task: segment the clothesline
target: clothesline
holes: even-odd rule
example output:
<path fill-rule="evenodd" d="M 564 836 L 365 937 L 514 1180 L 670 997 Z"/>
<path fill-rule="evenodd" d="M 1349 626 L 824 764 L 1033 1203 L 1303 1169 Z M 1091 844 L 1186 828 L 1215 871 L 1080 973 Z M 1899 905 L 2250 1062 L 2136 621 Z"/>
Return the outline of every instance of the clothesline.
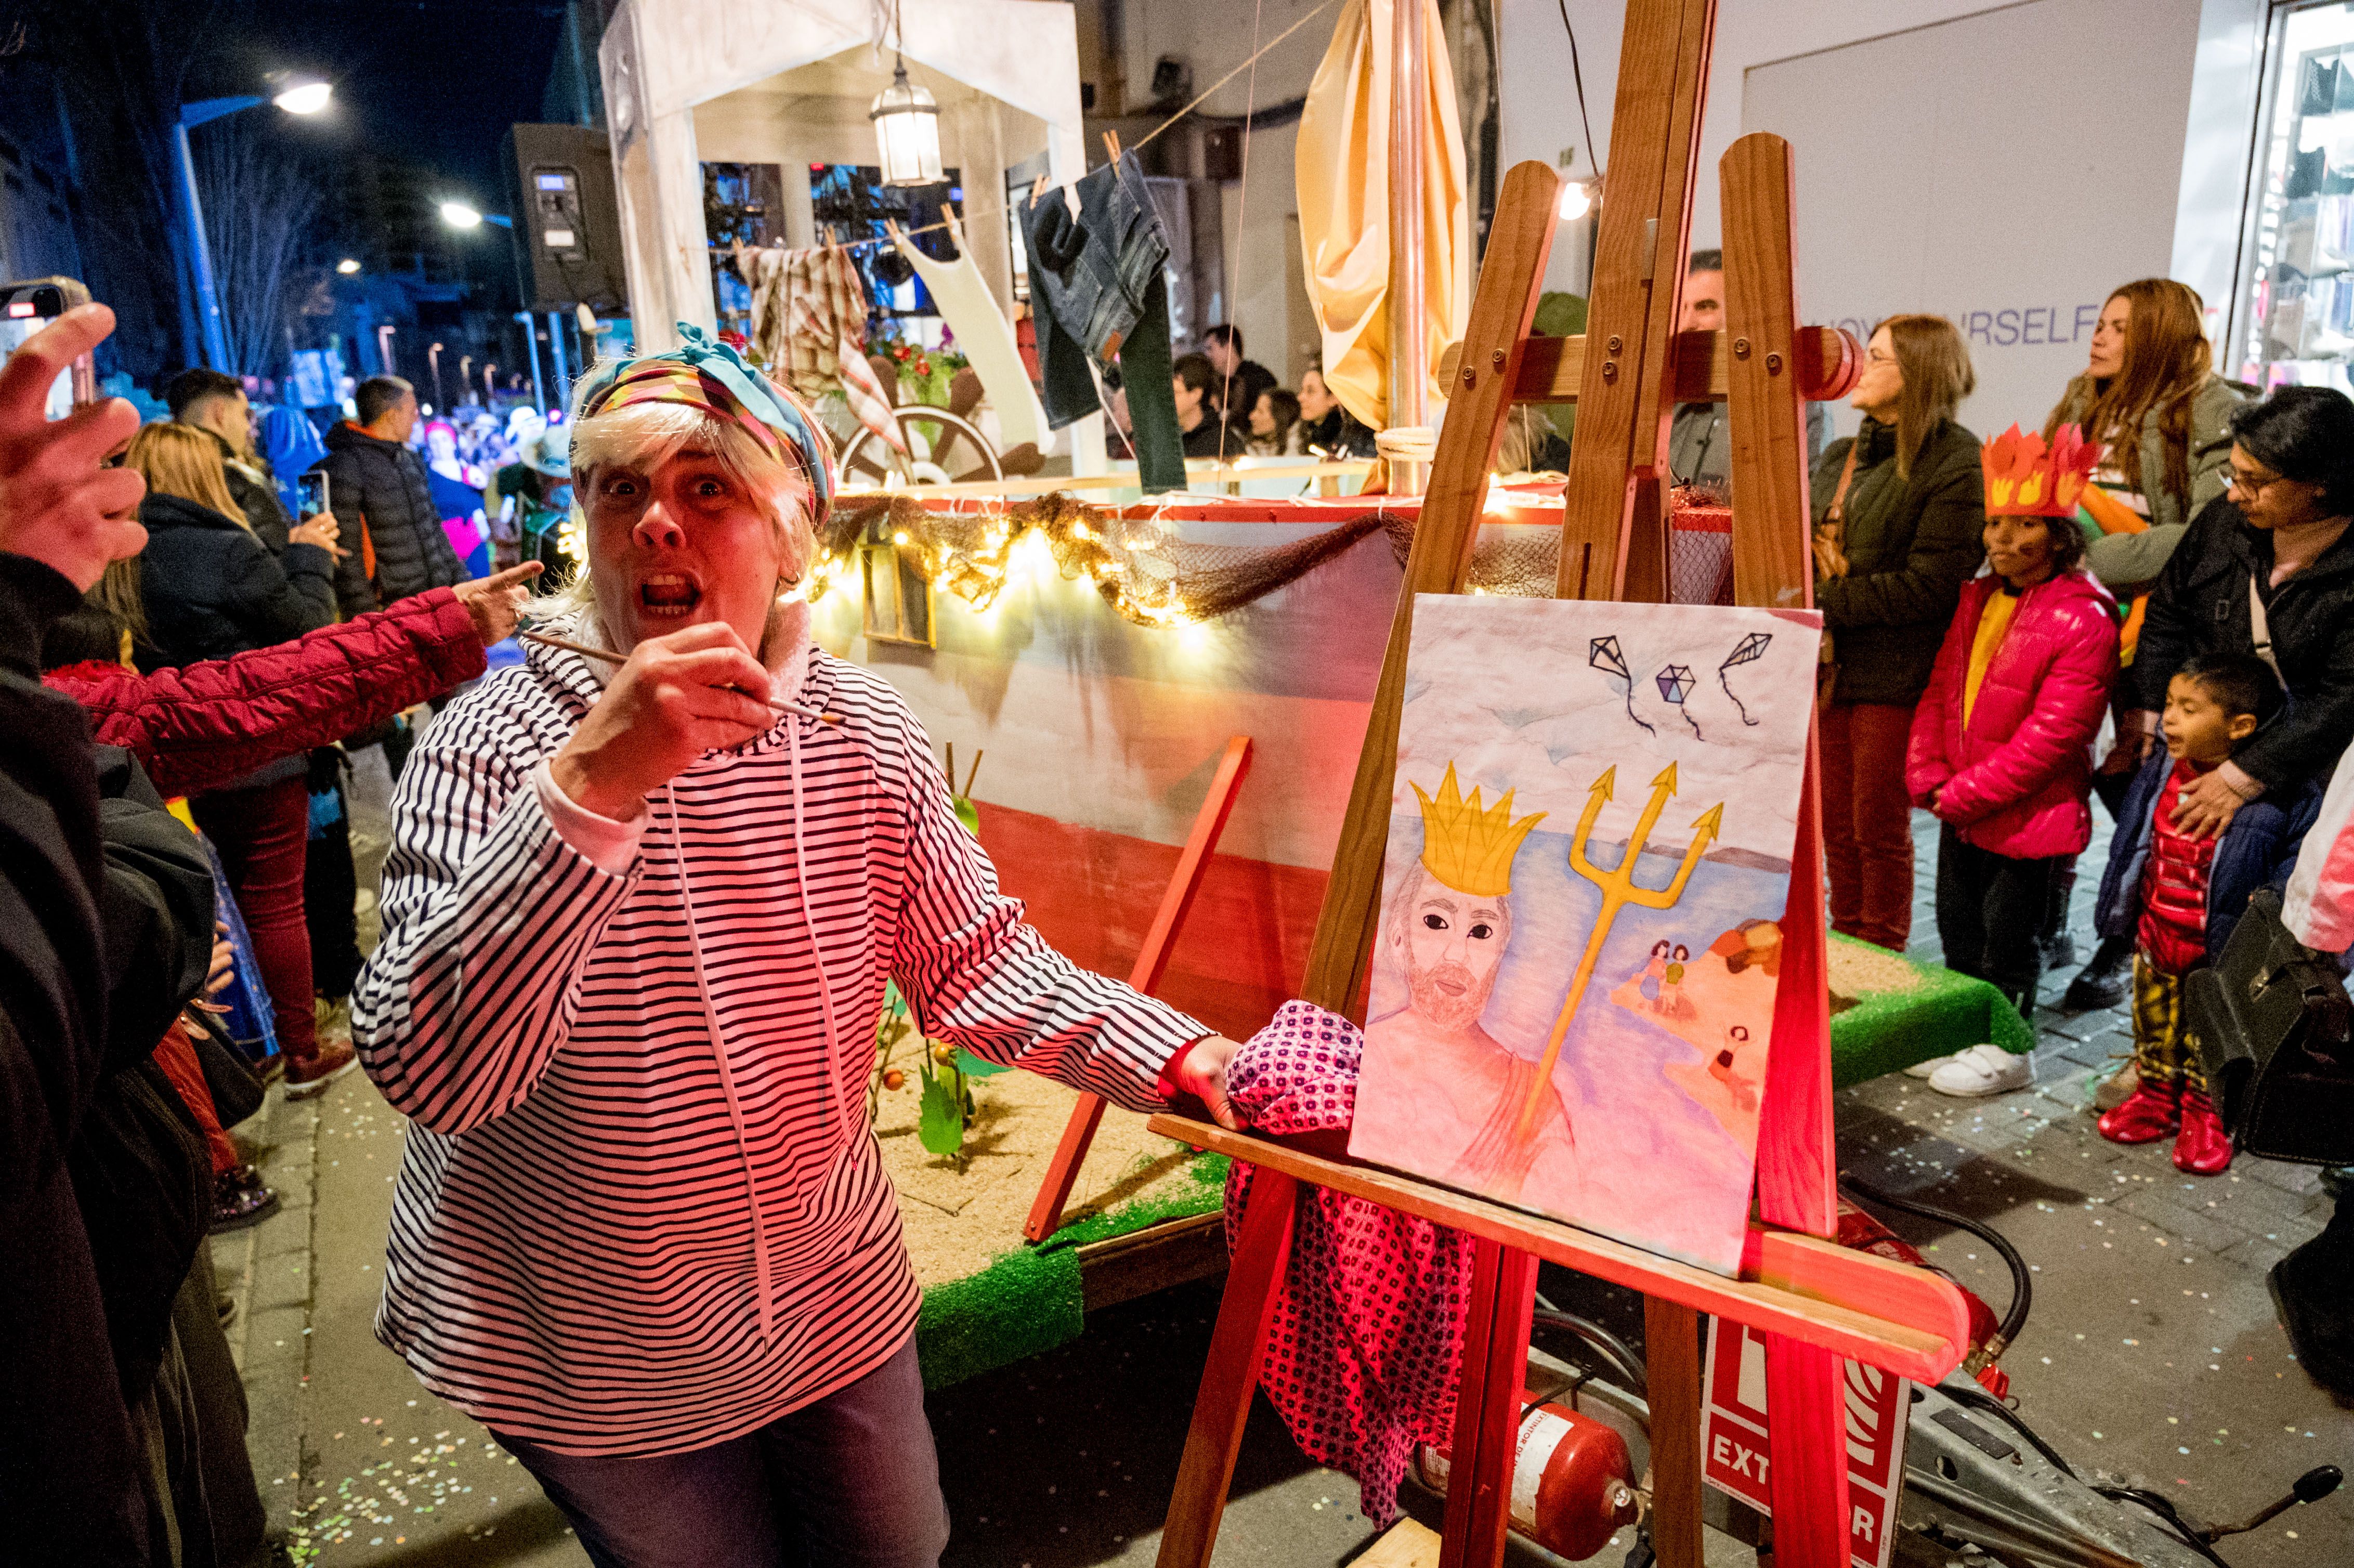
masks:
<path fill-rule="evenodd" d="M 1319 16 L 1331 9 L 1340 0 L 1324 0 L 1320 4 L 1138 140 L 1129 150 L 1140 149 L 1190 115 L 1218 90 L 1255 65 L 1257 61 Z M 1009 204 L 1002 199 L 976 207 L 968 202 L 960 218 L 966 221 L 1005 212 Z M 833 248 L 848 250 L 896 245 L 894 238 L 885 237 L 838 242 Z M 901 230 L 900 238 L 910 238 L 917 235 L 949 230 L 952 224 L 945 220 Z M 733 247 L 706 242 L 709 249 L 732 251 Z"/>

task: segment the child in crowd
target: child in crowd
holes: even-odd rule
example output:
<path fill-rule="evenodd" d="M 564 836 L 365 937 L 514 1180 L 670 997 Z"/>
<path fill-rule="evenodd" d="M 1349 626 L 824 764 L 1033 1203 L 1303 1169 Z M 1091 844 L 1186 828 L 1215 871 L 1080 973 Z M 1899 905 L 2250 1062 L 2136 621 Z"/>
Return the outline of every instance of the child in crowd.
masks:
<path fill-rule="evenodd" d="M 2116 669 L 2116 622 L 2112 597 L 2080 567 L 2084 540 L 2073 516 L 2025 513 L 2004 505 L 2029 487 L 1990 485 L 1983 538 L 1990 571 L 1967 584 L 1911 726 L 1906 764 L 1907 792 L 1943 821 L 1935 888 L 1937 921 L 1947 967 L 1990 981 L 2025 1014 L 2032 1012 L 2044 958 L 2038 938 L 2054 881 L 2090 839 L 2090 746 L 2100 726 Z M 2033 1081 L 2032 1059 L 1985 1044 L 1912 1070 L 1941 1092 L 1966 1097 L 2005 1092 Z M 2030 505 L 2057 505 L 2062 488 L 2049 482 L 2035 487 Z"/>
<path fill-rule="evenodd" d="M 2100 1133 L 2114 1142 L 2144 1143 L 2174 1134 L 2173 1164 L 2185 1172 L 2211 1176 L 2226 1170 L 2232 1157 L 2229 1138 L 2211 1100 L 2195 1048 L 2182 1032 L 2184 976 L 2221 951 L 2255 888 L 2283 880 L 2320 807 L 2317 779 L 2276 801 L 2270 793 L 2237 810 L 2219 837 L 2193 835 L 2173 821 L 2182 790 L 2229 758 L 2285 705 L 2279 683 L 2269 667 L 2252 654 L 2218 654 L 2192 658 L 2171 677 L 2161 723 L 2166 749 L 2143 764 L 2120 810 L 2094 916 L 2101 936 L 2135 938 L 2132 992 L 2137 1088 L 2098 1121 Z"/>

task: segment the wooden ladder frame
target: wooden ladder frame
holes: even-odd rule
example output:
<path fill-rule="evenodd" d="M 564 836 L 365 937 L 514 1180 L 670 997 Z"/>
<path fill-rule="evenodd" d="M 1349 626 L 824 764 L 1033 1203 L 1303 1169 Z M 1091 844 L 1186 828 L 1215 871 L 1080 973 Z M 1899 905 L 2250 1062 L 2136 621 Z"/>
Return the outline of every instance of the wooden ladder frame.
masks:
<path fill-rule="evenodd" d="M 1529 336 L 1555 228 L 1560 182 L 1543 164 L 1522 163 L 1506 175 L 1397 607 L 1302 994 L 1324 1008 L 1360 1018 L 1370 969 L 1415 596 L 1463 592 L 1491 466 L 1512 404 L 1575 399 L 1580 406 L 1567 485 L 1558 595 L 1658 601 L 1666 597 L 1665 437 L 1676 403 L 1718 397 L 1730 405 L 1735 602 L 1786 610 L 1812 608 L 1805 401 L 1842 395 L 1858 356 L 1845 334 L 1797 325 L 1792 253 L 1794 169 L 1788 143 L 1769 134 L 1744 136 L 1721 160 L 1728 323 L 1722 333 L 1675 334 L 1715 0 L 1629 0 L 1613 154 L 1585 335 L 1564 340 Z M 1537 1261 L 1545 1258 L 1644 1292 L 1651 1428 L 1653 1542 L 1663 1568 L 1700 1568 L 1701 1311 L 1766 1332 L 1776 1561 L 1804 1568 L 1841 1568 L 1849 1555 L 1844 1359 L 1933 1383 L 1957 1365 L 1968 1342 L 1963 1295 L 1941 1277 L 1837 1247 L 1819 803 L 1811 737 L 1793 861 L 1756 1161 L 1756 1210 L 1739 1276 L 1732 1280 L 1556 1223 L 1340 1158 L 1321 1144 L 1252 1138 L 1170 1115 L 1152 1128 L 1259 1167 L 1239 1235 L 1159 1556 L 1160 1568 L 1207 1568 L 1305 1184 L 1327 1188 L 1453 1226 L 1476 1237 L 1441 1564 L 1459 1568 L 1501 1562 Z"/>

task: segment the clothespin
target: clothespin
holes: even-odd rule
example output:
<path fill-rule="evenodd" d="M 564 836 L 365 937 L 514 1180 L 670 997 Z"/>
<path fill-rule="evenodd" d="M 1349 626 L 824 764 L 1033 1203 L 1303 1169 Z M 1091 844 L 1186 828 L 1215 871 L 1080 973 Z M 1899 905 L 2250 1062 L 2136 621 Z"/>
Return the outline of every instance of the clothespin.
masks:
<path fill-rule="evenodd" d="M 1112 129 L 1106 129 L 1101 135 L 1110 162 L 1117 164 L 1121 155 L 1121 148 L 1117 131 Z"/>
<path fill-rule="evenodd" d="M 943 222 L 960 252 L 967 248 L 960 221 L 951 204 L 943 202 L 939 209 Z"/>
<path fill-rule="evenodd" d="M 903 241 L 903 237 L 896 218 L 886 216 L 885 219 L 886 233 L 892 242 L 896 245 Z"/>
<path fill-rule="evenodd" d="M 1030 192 L 1029 202 L 1034 205 L 1042 198 L 1048 186 L 1048 179 L 1046 174 L 1042 172 L 1035 178 Z"/>

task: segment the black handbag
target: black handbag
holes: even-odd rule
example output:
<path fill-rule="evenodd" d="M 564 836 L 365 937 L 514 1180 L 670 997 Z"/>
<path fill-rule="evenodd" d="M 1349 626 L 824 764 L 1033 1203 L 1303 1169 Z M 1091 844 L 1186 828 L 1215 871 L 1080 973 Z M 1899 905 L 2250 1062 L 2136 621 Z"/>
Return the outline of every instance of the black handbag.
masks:
<path fill-rule="evenodd" d="M 2274 1160 L 2330 1165 L 2354 1160 L 2354 1044 L 2349 1044 L 2354 1006 L 2336 969 L 2300 945 L 2282 923 L 2279 894 L 2267 888 L 2256 892 L 2215 963 L 2192 972 L 2185 982 L 2184 1025 L 2200 1059 L 2214 1103 L 2239 1152 Z"/>
<path fill-rule="evenodd" d="M 207 1018 L 197 1019 L 201 1026 L 190 1031 L 190 1038 L 219 1123 L 225 1128 L 241 1123 L 261 1109 L 265 1097 L 265 1086 L 235 1053 L 219 1032 L 219 1026 Z"/>

